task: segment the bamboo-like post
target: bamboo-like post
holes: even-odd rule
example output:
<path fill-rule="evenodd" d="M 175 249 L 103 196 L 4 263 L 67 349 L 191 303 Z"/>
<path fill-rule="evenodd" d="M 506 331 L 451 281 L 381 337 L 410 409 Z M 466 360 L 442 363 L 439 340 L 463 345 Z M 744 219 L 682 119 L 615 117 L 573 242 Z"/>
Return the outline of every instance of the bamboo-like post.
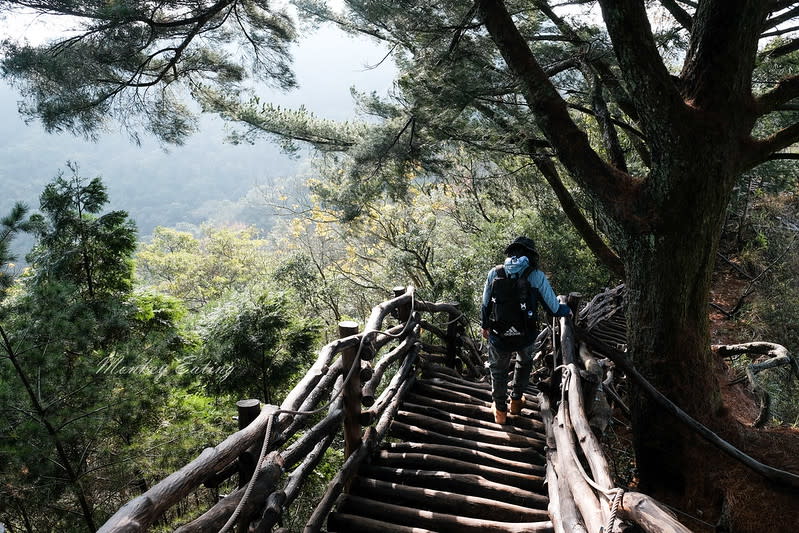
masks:
<path fill-rule="evenodd" d="M 349 457 L 361 444 L 361 430 L 360 419 L 361 407 L 360 360 L 357 346 L 353 346 L 341 351 L 342 362 L 344 377 L 349 373 L 349 378 L 344 385 L 343 395 L 344 403 L 344 418 L 343 422 L 345 446 L 345 458 Z M 358 326 L 356 322 L 342 320 L 339 324 L 339 335 L 343 338 L 358 334 Z M 356 367 L 354 371 L 350 372 L 352 367 Z"/>
<path fill-rule="evenodd" d="M 238 466 L 238 487 L 241 488 L 245 486 L 251 478 L 254 472 L 257 455 L 259 454 L 263 439 L 259 439 L 256 443 L 239 455 Z M 238 429 L 242 430 L 255 420 L 260 412 L 260 401 L 257 399 L 246 399 L 236 402 L 238 417 Z"/>
<path fill-rule="evenodd" d="M 446 334 L 446 345 L 447 349 L 446 360 L 446 367 L 455 368 L 456 360 L 459 344 L 458 334 L 461 327 L 459 323 L 460 311 L 456 313 L 451 312 L 447 314 L 448 318 Z M 452 304 L 457 307 L 457 302 Z"/>
<path fill-rule="evenodd" d="M 563 364 L 576 364 L 577 360 L 577 352 L 573 324 L 571 320 L 567 317 L 562 317 L 559 319 L 561 328 L 561 336 L 560 336 L 562 352 Z M 568 303 L 568 299 L 563 296 L 558 296 L 560 303 Z"/>
<path fill-rule="evenodd" d="M 402 323 L 407 322 L 409 318 L 412 311 L 412 307 L 409 301 L 398 306 L 396 312 L 396 318 Z M 406 287 L 402 286 L 397 286 L 393 288 L 393 293 L 395 298 L 403 295 L 407 291 Z"/>

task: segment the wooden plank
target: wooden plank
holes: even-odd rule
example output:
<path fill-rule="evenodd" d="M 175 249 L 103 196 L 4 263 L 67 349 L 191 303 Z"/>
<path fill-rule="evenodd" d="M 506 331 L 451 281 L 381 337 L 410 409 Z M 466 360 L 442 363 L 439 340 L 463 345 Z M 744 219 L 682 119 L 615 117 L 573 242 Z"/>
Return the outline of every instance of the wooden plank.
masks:
<path fill-rule="evenodd" d="M 383 467 L 372 465 L 362 465 L 359 476 L 415 486 L 448 491 L 502 501 L 522 506 L 539 509 L 546 509 L 549 500 L 546 496 L 488 480 L 480 476 L 472 474 L 455 474 L 438 471 Z"/>
<path fill-rule="evenodd" d="M 426 442 L 438 444 L 443 444 L 478 450 L 512 460 L 536 462 L 541 465 L 541 454 L 538 447 L 528 447 L 522 448 L 514 446 L 505 446 L 496 444 L 476 442 L 473 440 L 440 433 L 434 431 L 426 430 L 394 420 L 392 424 L 391 431 L 393 436 L 417 442 Z"/>
<path fill-rule="evenodd" d="M 353 494 L 414 508 L 475 518 L 491 520 L 501 517 L 503 521 L 511 522 L 544 521 L 550 520 L 546 510 L 526 507 L 512 504 L 499 500 L 459 494 L 449 491 L 416 487 L 390 482 L 366 478 L 358 478 L 353 485 Z"/>
<path fill-rule="evenodd" d="M 451 514 L 432 512 L 408 508 L 358 496 L 346 495 L 343 499 L 343 511 L 348 512 L 357 511 L 357 514 L 373 518 L 385 519 L 390 518 L 392 522 L 408 526 L 427 528 L 443 533 L 520 533 L 553 532 L 552 523 L 548 521 L 515 523 L 469 518 Z"/>
<path fill-rule="evenodd" d="M 434 455 L 422 453 L 393 453 L 385 450 L 381 450 L 372 456 L 375 465 L 401 468 L 423 468 L 433 470 L 440 470 L 451 473 L 472 474 L 480 475 L 486 479 L 500 483 L 532 491 L 538 491 L 542 489 L 544 480 L 542 476 L 520 473 L 489 466 L 481 465 Z"/>
<path fill-rule="evenodd" d="M 518 472 L 543 475 L 545 471 L 544 466 L 523 461 L 515 461 L 503 458 L 476 450 L 446 445 L 426 443 L 408 442 L 393 442 L 384 444 L 381 448 L 394 452 L 405 453 L 428 453 L 444 457 L 448 457 L 483 465 L 508 469 Z"/>

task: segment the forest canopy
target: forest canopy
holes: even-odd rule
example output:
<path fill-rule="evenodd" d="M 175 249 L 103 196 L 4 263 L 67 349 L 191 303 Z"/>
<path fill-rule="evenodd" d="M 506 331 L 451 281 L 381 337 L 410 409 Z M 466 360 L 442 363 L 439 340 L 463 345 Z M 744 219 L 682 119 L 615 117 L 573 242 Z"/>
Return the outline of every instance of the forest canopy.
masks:
<path fill-rule="evenodd" d="M 334 25 L 385 44 L 399 70 L 394 91 L 389 97 L 354 92 L 367 120 L 343 124 L 321 119 L 304 110 L 281 110 L 241 88 L 246 75 L 288 89 L 293 83 L 286 47 L 300 28 L 284 9 L 251 0 L 214 2 L 78 4 L 5 2 L 4 7 L 24 6 L 75 16 L 81 29 L 72 37 L 35 46 L 7 42 L 2 73 L 17 84 L 26 100 L 22 111 L 51 127 L 91 136 L 108 119 L 178 144 L 195 128 L 189 101 L 230 121 L 236 142 L 278 139 L 286 150 L 311 145 L 319 155 L 307 198 L 273 196 L 268 203 L 288 216 L 269 240 L 277 252 L 266 271 L 274 278 L 252 282 L 228 267 L 210 287 L 184 282 L 198 293 L 194 305 L 202 307 L 245 286 L 251 301 L 280 305 L 280 300 L 259 299 L 275 285 L 322 310 L 329 322 L 356 315 L 367 307 L 366 300 L 403 277 L 434 298 L 453 298 L 472 312 L 482 274 L 500 258 L 503 245 L 516 235 L 528 234 L 541 244 L 545 266 L 559 291 L 586 291 L 625 281 L 628 352 L 635 365 L 660 390 L 698 420 L 746 449 L 749 435 L 723 406 L 708 310 L 718 256 L 770 253 L 768 237 L 790 228 L 752 224 L 751 212 L 764 213 L 762 194 L 778 194 L 789 211 L 794 202 L 799 82 L 794 24 L 799 15 L 797 2 L 740 0 L 665 1 L 603 0 L 562 5 L 544 0 L 415 2 L 345 1 L 342 11 L 313 0 L 293 2 L 301 21 Z M 733 495 L 733 485 L 716 482 L 729 467 L 709 449 L 693 447 L 694 437 L 633 386 L 631 408 L 632 439 L 640 487 L 682 507 L 697 499 L 721 509 Z M 214 236 L 163 231 L 140 261 L 152 280 L 168 280 L 173 258 L 213 257 Z M 234 256 L 260 261 L 254 235 L 227 235 Z M 219 338 L 235 339 L 235 328 L 269 320 L 242 305 Z M 21 231 L 22 214 L 8 218 L 9 235 Z M 57 268 L 65 284 L 76 280 Z M 737 517 L 724 516 L 733 530 Z M 163 253 L 184 245 L 175 256 Z"/>

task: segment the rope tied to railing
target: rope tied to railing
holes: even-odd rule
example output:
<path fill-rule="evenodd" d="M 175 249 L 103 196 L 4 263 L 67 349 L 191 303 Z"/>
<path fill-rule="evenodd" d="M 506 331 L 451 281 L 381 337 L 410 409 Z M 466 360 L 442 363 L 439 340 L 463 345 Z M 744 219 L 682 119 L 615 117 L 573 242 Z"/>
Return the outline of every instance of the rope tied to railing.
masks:
<path fill-rule="evenodd" d="M 621 504 L 624 493 L 624 489 L 618 488 L 614 490 L 616 493 L 613 498 L 610 511 L 610 515 L 608 520 L 607 533 L 612 533 L 618 511 Z"/>
<path fill-rule="evenodd" d="M 600 533 L 612 533 L 618 511 L 620 507 L 624 493 L 624 489 L 617 487 L 608 489 L 601 486 L 594 481 L 586 472 L 582 464 L 577 455 L 575 448 L 570 448 L 569 450 L 579 473 L 589 485 L 607 498 L 610 509 L 607 528 L 606 529 L 600 528 Z M 560 365 L 555 370 L 563 370 L 563 385 L 561 389 L 561 402 L 566 401 L 566 397 L 571 381 L 574 375 L 568 365 Z"/>
<path fill-rule="evenodd" d="M 279 409 L 269 415 L 263 443 L 253 474 L 242 497 L 231 516 L 219 531 L 219 533 L 227 533 L 236 521 L 245 505 L 260 472 L 261 467 L 270 443 L 274 417 L 280 414 L 301 415 L 311 415 L 316 414 L 330 407 L 345 390 L 342 386 L 325 404 L 315 409 L 303 411 L 301 410 Z M 411 300 L 411 310 L 403 328 L 399 333 L 393 334 L 388 331 L 374 328 L 367 328 L 361 333 L 355 360 L 359 360 L 368 335 L 379 333 L 389 337 L 398 338 L 405 335 L 412 320 L 415 303 L 415 292 L 409 288 Z M 345 383 L 349 381 L 358 366 L 353 363 L 343 381 Z"/>

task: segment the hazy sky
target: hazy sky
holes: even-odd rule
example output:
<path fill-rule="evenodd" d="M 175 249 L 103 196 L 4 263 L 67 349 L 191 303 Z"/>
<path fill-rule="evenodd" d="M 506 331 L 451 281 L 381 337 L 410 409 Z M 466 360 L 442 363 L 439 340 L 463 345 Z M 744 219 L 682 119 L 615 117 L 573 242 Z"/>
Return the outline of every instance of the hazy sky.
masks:
<path fill-rule="evenodd" d="M 17 112 L 16 105 L 19 95 L 0 79 L 0 111 L 4 120 L 0 127 L 0 215 L 4 214 L 13 201 L 19 200 L 35 206 L 43 185 L 64 168 L 67 160 L 79 162 L 81 175 L 88 177 L 103 176 L 109 187 L 113 205 L 124 209 L 125 196 L 145 194 L 148 176 L 175 180 L 177 190 L 187 190 L 185 184 L 199 173 L 214 175 L 222 182 L 214 195 L 229 194 L 235 196 L 270 177 L 294 172 L 299 162 L 291 160 L 265 139 L 254 146 L 225 144 L 222 120 L 205 116 L 201 130 L 182 147 L 173 147 L 166 152 L 152 139 L 144 138 L 141 148 L 131 144 L 125 133 L 106 133 L 96 144 L 67 134 L 46 134 L 38 123 L 26 125 Z M 386 52 L 372 40 L 351 38 L 333 27 L 324 27 L 300 40 L 294 51 L 294 69 L 300 87 L 286 94 L 276 91 L 258 91 L 263 98 L 285 107 L 297 107 L 302 104 L 320 117 L 343 120 L 353 117 L 354 109 L 349 87 L 385 94 L 391 86 L 394 71 L 389 61 L 374 70 L 366 67 L 380 62 Z M 35 36 L 41 33 L 44 24 L 35 21 L 22 27 L 25 32 Z M 210 199 L 199 197 L 181 199 L 196 207 Z M 135 219 L 138 213 L 128 208 Z M 155 198 L 153 202 L 166 200 Z"/>

